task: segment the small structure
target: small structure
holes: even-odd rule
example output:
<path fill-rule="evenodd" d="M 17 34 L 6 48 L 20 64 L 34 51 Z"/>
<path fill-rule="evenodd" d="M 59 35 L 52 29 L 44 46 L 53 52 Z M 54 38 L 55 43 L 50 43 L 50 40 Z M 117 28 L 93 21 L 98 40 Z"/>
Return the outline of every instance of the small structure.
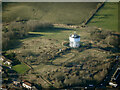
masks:
<path fill-rule="evenodd" d="M 19 81 L 15 79 L 14 81 L 13 79 L 13 84 L 16 85 L 20 85 L 20 81 Z"/>
<path fill-rule="evenodd" d="M 4 60 L 1 56 L 0 61 L 4 61 Z"/>
<path fill-rule="evenodd" d="M 0 75 L 2 72 L 2 66 L 0 64 Z"/>
<path fill-rule="evenodd" d="M 0 61 L 5 61 L 7 59 L 3 56 L 1 56 L 0 59 Z"/>
<path fill-rule="evenodd" d="M 111 79 L 113 80 L 117 80 L 120 74 L 120 67 L 118 68 L 117 69 L 113 75 Z"/>
<path fill-rule="evenodd" d="M 12 61 L 10 60 L 8 60 L 4 62 L 4 64 L 11 65 Z"/>
<path fill-rule="evenodd" d="M 109 82 L 109 85 L 115 87 L 119 86 L 114 82 Z"/>
<path fill-rule="evenodd" d="M 22 83 L 22 85 L 23 87 L 28 89 L 32 89 L 32 84 L 30 84 L 30 83 L 26 81 Z"/>
<path fill-rule="evenodd" d="M 77 48 L 80 46 L 80 36 L 74 33 L 75 34 L 71 34 L 69 37 L 69 43 L 70 41 L 69 45 L 70 47 Z"/>
<path fill-rule="evenodd" d="M 7 87 L 4 83 L 2 86 L 1 84 L 0 90 L 7 90 Z"/>
<path fill-rule="evenodd" d="M 120 81 L 119 82 L 120 78 L 120 68 L 119 66 L 113 75 L 110 82 L 109 83 L 110 86 L 117 87 L 119 85 Z"/>

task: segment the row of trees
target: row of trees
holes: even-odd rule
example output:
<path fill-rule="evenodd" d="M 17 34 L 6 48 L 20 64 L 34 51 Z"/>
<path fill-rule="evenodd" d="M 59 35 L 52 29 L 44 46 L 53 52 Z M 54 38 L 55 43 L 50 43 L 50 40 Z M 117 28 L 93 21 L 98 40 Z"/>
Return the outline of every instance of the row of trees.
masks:
<path fill-rule="evenodd" d="M 15 41 L 21 38 L 23 38 L 27 36 L 28 36 L 28 32 L 37 30 L 38 31 L 39 31 L 45 28 L 51 28 L 52 26 L 53 25 L 47 22 L 42 22 L 34 20 L 27 21 L 21 20 L 19 22 L 15 22 L 15 21 L 10 23 L 9 25 L 4 25 L 3 27 L 2 38 L 3 36 L 2 41 L 3 50 L 7 50 L 8 49 L 12 46 L 14 45 Z"/>

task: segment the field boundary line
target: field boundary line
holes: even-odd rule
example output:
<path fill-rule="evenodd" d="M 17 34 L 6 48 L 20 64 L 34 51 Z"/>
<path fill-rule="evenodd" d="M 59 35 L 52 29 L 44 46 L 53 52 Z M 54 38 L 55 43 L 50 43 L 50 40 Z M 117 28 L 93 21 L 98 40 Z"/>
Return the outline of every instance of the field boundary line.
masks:
<path fill-rule="evenodd" d="M 95 11 L 92 12 L 91 11 L 89 16 L 88 19 L 86 19 L 84 23 L 86 26 L 95 15 L 103 6 L 105 2 L 102 2 L 100 5 L 100 6 L 97 6 L 97 8 L 95 9 Z M 93 13 L 92 15 L 91 13 Z M 98 4 L 99 5 L 99 4 Z"/>

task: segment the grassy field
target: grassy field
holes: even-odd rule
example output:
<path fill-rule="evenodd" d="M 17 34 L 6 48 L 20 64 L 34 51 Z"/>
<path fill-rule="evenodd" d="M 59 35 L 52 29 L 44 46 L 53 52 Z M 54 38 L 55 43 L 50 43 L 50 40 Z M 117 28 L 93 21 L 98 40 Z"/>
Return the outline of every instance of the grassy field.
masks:
<path fill-rule="evenodd" d="M 58 23 L 73 24 L 80 24 L 88 17 L 90 12 L 96 8 L 97 4 L 98 3 L 83 3 L 85 2 L 79 3 L 64 3 L 66 2 L 62 3 L 41 3 L 43 2 L 37 3 L 39 2 L 35 3 L 27 3 L 23 2 L 25 3 L 7 3 L 7 6 L 6 3 L 3 3 L 3 22 L 13 21 L 21 19 L 25 19 L 30 20 L 28 19 L 40 20 L 44 22 Z"/>
<path fill-rule="evenodd" d="M 16 65 L 12 67 L 18 74 L 22 74 L 26 73 L 26 71 L 30 70 L 28 69 L 30 68 L 23 63 Z"/>
<path fill-rule="evenodd" d="M 96 14 L 91 20 L 88 24 L 90 26 L 97 26 L 101 28 L 108 29 L 114 31 L 118 31 L 118 3 L 105 3 L 105 4 Z"/>

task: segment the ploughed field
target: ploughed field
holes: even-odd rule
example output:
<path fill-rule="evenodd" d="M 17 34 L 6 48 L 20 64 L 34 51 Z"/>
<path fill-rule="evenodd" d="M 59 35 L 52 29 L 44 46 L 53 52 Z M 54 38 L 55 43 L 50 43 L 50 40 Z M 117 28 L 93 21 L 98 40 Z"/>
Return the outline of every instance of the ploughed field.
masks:
<path fill-rule="evenodd" d="M 21 39 L 22 45 L 17 48 L 12 50 L 8 50 L 8 52 L 13 52 L 17 54 L 17 58 L 22 62 L 24 62 L 31 66 L 32 68 L 29 72 L 24 75 L 23 78 L 37 84 L 41 84 L 42 87 L 47 88 L 45 87 L 50 87 L 52 86 L 58 88 L 70 86 L 72 87 L 79 86 L 87 86 L 90 84 L 96 85 L 100 83 L 105 77 L 108 73 L 108 72 L 111 68 L 112 64 L 116 61 L 115 56 L 119 54 L 119 52 L 117 48 L 119 48 L 119 42 L 114 42 L 119 39 L 119 34 L 115 34 L 115 32 L 112 32 L 95 27 L 83 27 L 85 28 L 80 27 L 75 29 L 70 27 L 70 28 L 61 27 L 57 26 L 54 26 L 53 30 L 55 31 L 53 32 L 48 31 L 50 30 L 46 30 L 46 32 L 36 31 L 38 32 L 28 32 L 34 36 L 25 39 Z M 63 45 L 69 41 L 68 38 L 71 33 L 74 33 L 74 31 L 81 36 L 81 45 L 80 47 L 75 49 L 71 48 L 67 45 Z"/>

